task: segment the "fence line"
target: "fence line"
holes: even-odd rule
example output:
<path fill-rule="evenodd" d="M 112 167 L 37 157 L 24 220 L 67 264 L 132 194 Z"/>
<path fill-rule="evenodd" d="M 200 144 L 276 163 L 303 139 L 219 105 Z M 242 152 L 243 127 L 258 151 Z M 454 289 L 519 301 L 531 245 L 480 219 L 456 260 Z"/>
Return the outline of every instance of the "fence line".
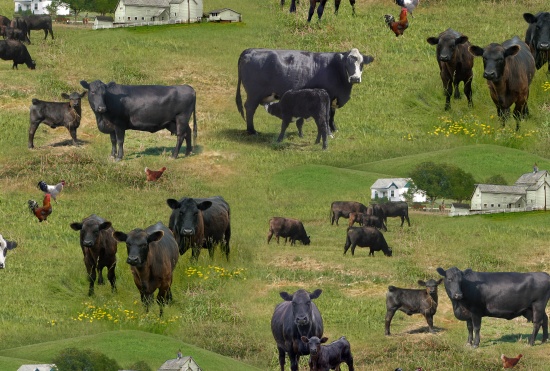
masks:
<path fill-rule="evenodd" d="M 161 21 L 144 21 L 138 22 L 120 23 L 116 23 L 105 25 L 92 25 L 92 29 L 96 30 L 97 29 L 122 28 L 130 27 L 151 26 L 163 25 L 172 24 L 178 24 L 193 23 L 200 22 L 202 18 L 198 17 L 199 18 L 192 18 L 189 23 L 187 20 L 174 20 L 176 19 Z"/>

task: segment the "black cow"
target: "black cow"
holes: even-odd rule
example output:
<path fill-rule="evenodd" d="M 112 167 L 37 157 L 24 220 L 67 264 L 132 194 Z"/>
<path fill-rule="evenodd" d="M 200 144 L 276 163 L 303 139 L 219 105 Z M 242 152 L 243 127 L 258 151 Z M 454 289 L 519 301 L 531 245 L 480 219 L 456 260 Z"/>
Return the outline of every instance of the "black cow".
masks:
<path fill-rule="evenodd" d="M 398 202 L 390 202 L 379 205 L 383 212 L 383 216 L 384 222 L 387 226 L 387 217 L 401 217 L 401 228 L 403 225 L 406 218 L 409 228 L 410 226 L 410 220 L 408 214 L 408 204 L 402 200 Z"/>
<path fill-rule="evenodd" d="M 369 247 L 370 249 L 369 256 L 374 256 L 374 252 L 382 250 L 384 254 L 389 257 L 392 256 L 392 250 L 388 245 L 382 233 L 378 229 L 371 227 L 349 227 L 347 231 L 346 242 L 344 248 L 344 255 L 351 246 L 351 252 L 353 257 L 356 246 L 363 247 Z"/>
<path fill-rule="evenodd" d="M 362 68 L 373 61 L 374 57 L 362 55 L 355 47 L 348 52 L 338 53 L 331 52 L 321 53 L 293 50 L 247 49 L 241 53 L 238 63 L 238 80 L 236 96 L 236 104 L 241 116 L 245 118 L 240 90 L 241 82 L 247 95 L 244 107 L 246 111 L 247 133 L 256 134 L 253 121 L 254 114 L 259 104 L 269 103 L 289 90 L 298 89 L 318 88 L 326 90 L 331 100 L 331 111 L 329 125 L 330 131 L 335 131 L 334 119 L 335 109 L 342 107 L 349 101 L 353 84 L 361 82 Z"/>
<path fill-rule="evenodd" d="M 317 9 L 318 16 L 319 20 L 321 19 L 327 0 L 310 0 L 310 7 L 308 13 L 308 22 L 310 22 L 312 17 L 314 13 L 316 3 L 320 3 Z M 290 13 L 296 12 L 296 4 L 300 0 L 291 0 L 290 9 Z M 339 7 L 342 0 L 335 0 L 335 14 L 338 14 Z M 356 0 L 350 0 L 350 4 L 352 7 L 352 15 L 355 15 L 355 4 Z M 281 7 L 284 7 L 285 0 L 281 0 Z"/>
<path fill-rule="evenodd" d="M 455 317 L 460 320 L 466 321 L 468 330 L 468 344 L 478 348 L 480 341 L 480 330 L 482 317 L 491 317 L 507 319 L 511 319 L 522 316 L 533 323 L 533 331 L 529 339 L 529 345 L 533 345 L 541 325 L 543 330 L 542 343 L 546 342 L 548 338 L 548 317 L 545 311 L 550 295 L 550 275 L 544 272 L 525 273 L 509 272 L 478 272 L 467 269 L 462 271 L 454 267 L 447 270 L 437 267 L 437 272 L 443 277 L 447 294 L 451 300 Z"/>
<path fill-rule="evenodd" d="M 23 18 L 26 23 L 28 36 L 30 43 L 30 30 L 44 30 L 45 35 L 44 40 L 46 39 L 49 33 L 53 41 L 54 38 L 52 26 L 52 20 L 50 15 L 36 15 L 32 15 L 24 16 Z"/>
<path fill-rule="evenodd" d="M 155 224 L 148 227 L 144 230 L 138 228 L 131 231 L 126 234 L 119 231 L 114 231 L 113 236 L 117 241 L 126 243 L 128 255 L 127 262 L 131 267 L 134 282 L 140 293 L 142 303 L 144 304 L 147 312 L 154 296 L 154 292 L 158 289 L 157 299 L 160 309 L 159 317 L 163 315 L 163 306 L 172 301 L 171 283 L 172 285 L 173 272 L 178 261 L 178 247 L 171 231 L 159 221 Z"/>
<path fill-rule="evenodd" d="M 28 142 L 28 148 L 34 148 L 34 136 L 39 124 L 43 122 L 52 128 L 63 126 L 69 131 L 74 145 L 77 145 L 77 139 L 76 132 L 81 120 L 81 98 L 85 96 L 86 92 L 80 93 L 74 92 L 69 95 L 65 93 L 60 94 L 62 97 L 70 102 L 49 102 L 36 99 L 32 99 L 32 104 L 30 108 L 30 122 Z"/>
<path fill-rule="evenodd" d="M 323 321 L 320 313 L 316 305 L 311 301 L 321 296 L 322 290 L 317 288 L 313 293 L 309 293 L 305 290 L 301 289 L 292 294 L 285 292 L 281 292 L 280 296 L 285 300 L 276 306 L 271 322 L 271 330 L 278 347 L 280 369 L 284 371 L 285 359 L 285 354 L 288 354 L 292 371 L 297 371 L 300 356 L 309 354 L 309 347 L 301 340 L 301 336 L 311 337 L 314 336 L 321 338 L 323 334 Z"/>
<path fill-rule="evenodd" d="M 4 239 L 2 235 L 0 235 L 0 269 L 4 269 L 5 267 L 5 261 L 8 250 L 11 250 L 17 247 L 17 243 L 13 241 L 9 241 Z"/>
<path fill-rule="evenodd" d="M 329 131 L 328 124 L 330 117 L 330 98 L 327 92 L 322 89 L 302 89 L 300 90 L 290 90 L 284 93 L 279 102 L 271 102 L 264 105 L 267 112 L 274 116 L 282 119 L 280 135 L 276 141 L 280 142 L 283 140 L 285 132 L 289 124 L 295 120 L 298 128 L 299 136 L 302 137 L 302 128 L 304 119 L 313 118 L 317 126 L 317 137 L 315 143 L 319 144 L 321 137 L 323 141 L 322 148 L 327 150 L 327 132 Z"/>
<path fill-rule="evenodd" d="M 179 252 L 181 256 L 190 248 L 192 248 L 192 260 L 198 259 L 201 248 L 207 248 L 209 252 L 210 257 L 213 257 L 215 244 L 222 244 L 222 250 L 225 254 L 227 259 L 229 259 L 231 230 L 230 221 L 230 208 L 228 203 L 220 196 L 206 198 L 192 198 L 184 197 L 178 201 L 174 199 L 167 199 L 167 204 L 172 210 L 169 222 L 169 229 L 173 232 L 179 247 Z"/>
<path fill-rule="evenodd" d="M 23 40 L 20 41 L 24 42 L 31 43 L 30 39 L 28 35 L 28 26 L 26 22 L 23 18 L 19 17 L 13 18 L 10 24 L 10 27 L 16 29 L 21 30 L 24 36 L 23 35 Z"/>
<path fill-rule="evenodd" d="M 11 22 L 11 20 L 5 16 L 1 15 L 0 16 L 0 26 L 6 26 L 6 27 L 10 26 Z"/>
<path fill-rule="evenodd" d="M 361 221 L 361 225 L 363 226 L 374 227 L 381 230 L 387 231 L 387 228 L 385 224 L 383 219 L 377 216 L 373 215 L 362 214 Z"/>
<path fill-rule="evenodd" d="M 438 294 L 437 287 L 444 279 L 435 280 L 431 279 L 427 281 L 418 280 L 418 285 L 427 287 L 424 289 L 408 289 L 398 288 L 394 286 L 389 286 L 386 296 L 386 305 L 387 311 L 385 319 L 385 335 L 390 335 L 390 327 L 392 319 L 398 309 L 409 315 L 420 313 L 424 316 L 428 324 L 429 330 L 431 333 L 435 332 L 433 325 L 433 317 L 437 311 L 438 301 Z"/>
<path fill-rule="evenodd" d="M 368 208 L 363 204 L 359 202 L 351 201 L 334 201 L 331 205 L 330 217 L 331 221 L 331 225 L 333 225 L 335 221 L 338 226 L 338 221 L 340 217 L 349 218 L 350 213 L 354 212 L 357 213 L 366 213 Z"/>
<path fill-rule="evenodd" d="M 468 49 L 470 45 L 467 37 L 454 30 L 449 28 L 441 33 L 436 37 L 428 37 L 427 42 L 432 45 L 436 45 L 436 55 L 440 71 L 440 75 L 445 92 L 446 99 L 445 110 L 451 109 L 450 99 L 453 92 L 454 85 L 454 98 L 459 100 L 460 96 L 459 86 L 460 82 L 464 82 L 464 93 L 467 98 L 469 107 L 473 107 L 472 94 L 472 86 L 474 60 L 473 56 Z"/>
<path fill-rule="evenodd" d="M 15 28 L 3 26 L 0 26 L 2 29 L 2 35 L 3 35 L 5 39 L 16 40 L 20 41 L 21 42 L 25 42 L 26 40 L 26 36 L 22 30 Z"/>
<path fill-rule="evenodd" d="M 290 238 L 291 245 L 295 245 L 295 241 L 297 240 L 301 241 L 304 245 L 310 245 L 310 238 L 307 234 L 304 227 L 302 222 L 296 219 L 279 217 L 272 217 L 269 222 L 269 230 L 267 240 L 268 245 L 273 235 L 275 234 L 276 240 L 279 244 L 279 237 L 285 237 L 285 244 L 287 238 Z"/>
<path fill-rule="evenodd" d="M 112 147 L 111 155 L 118 161 L 123 158 L 123 147 L 126 130 L 135 130 L 153 132 L 165 129 L 177 136 L 177 142 L 172 154 L 172 158 L 177 158 L 184 138 L 186 142 L 186 155 L 190 155 L 192 148 L 191 129 L 189 125 L 191 114 L 193 114 L 193 131 L 196 139 L 197 129 L 195 110 L 196 102 L 196 95 L 194 89 L 188 85 L 169 86 L 153 85 L 120 85 L 113 82 L 106 84 L 99 80 L 89 83 L 85 81 L 80 82 L 83 87 L 89 90 L 88 97 L 91 108 L 95 114 L 98 127 L 102 133 L 110 134 Z"/>
<path fill-rule="evenodd" d="M 107 268 L 107 277 L 111 285 L 112 292 L 116 292 L 116 277 L 115 272 L 116 264 L 117 242 L 113 236 L 114 230 L 110 222 L 94 214 L 92 214 L 81 222 L 75 222 L 70 224 L 71 228 L 76 231 L 80 231 L 80 243 L 88 276 L 89 284 L 89 289 L 88 296 L 94 295 L 94 284 L 97 276 L 99 276 L 97 281 L 99 285 L 103 285 L 104 281 L 102 272 L 103 268 Z"/>
<path fill-rule="evenodd" d="M 326 346 L 320 346 L 328 341 L 328 337 L 319 338 L 315 336 L 308 338 L 302 335 L 301 340 L 308 345 L 310 352 L 309 366 L 311 370 L 325 371 L 336 370 L 340 370 L 339 365 L 344 362 L 347 364 L 349 371 L 354 371 L 353 358 L 349 341 L 343 336 Z"/>
<path fill-rule="evenodd" d="M 516 36 L 515 37 L 500 44 L 493 43 L 484 48 L 478 46 L 472 45 L 469 50 L 473 55 L 483 57 L 484 69 L 484 77 L 487 81 L 491 97 L 496 107 L 503 126 L 510 113 L 509 111 L 512 104 L 515 104 L 513 114 L 516 120 L 516 130 L 519 130 L 519 120 L 528 116 L 528 107 L 529 87 L 536 70 L 535 67 L 535 62 L 528 46 Z"/>
<path fill-rule="evenodd" d="M 530 48 L 532 54 L 535 60 L 536 69 L 540 69 L 545 63 L 548 63 L 548 71 L 550 74 L 550 12 L 540 12 L 535 15 L 528 13 L 524 13 L 523 17 L 529 25 L 526 32 L 525 42 Z"/>
<path fill-rule="evenodd" d="M 36 63 L 31 57 L 25 45 L 19 41 L 15 40 L 0 40 L 0 59 L 5 60 L 12 60 L 13 62 L 12 69 L 18 69 L 18 64 L 26 64 L 28 68 L 34 70 L 36 67 Z"/>

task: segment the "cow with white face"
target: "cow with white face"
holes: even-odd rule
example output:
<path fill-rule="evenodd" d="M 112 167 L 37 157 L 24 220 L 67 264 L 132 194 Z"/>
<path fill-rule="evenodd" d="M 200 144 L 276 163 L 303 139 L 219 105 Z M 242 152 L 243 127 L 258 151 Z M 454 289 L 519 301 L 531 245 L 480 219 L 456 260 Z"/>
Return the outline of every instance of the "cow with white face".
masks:
<path fill-rule="evenodd" d="M 13 241 L 8 241 L 4 239 L 2 235 L 0 235 L 0 269 L 4 269 L 5 267 L 5 263 L 6 255 L 8 250 L 11 250 L 17 247 L 17 243 Z"/>

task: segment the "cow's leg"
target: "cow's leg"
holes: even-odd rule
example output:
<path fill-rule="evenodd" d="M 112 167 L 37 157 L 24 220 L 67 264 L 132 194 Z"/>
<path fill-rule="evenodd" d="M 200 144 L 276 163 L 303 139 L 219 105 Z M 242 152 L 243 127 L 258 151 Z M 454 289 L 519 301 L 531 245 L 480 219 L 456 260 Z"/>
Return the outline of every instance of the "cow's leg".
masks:
<path fill-rule="evenodd" d="M 68 129 L 71 137 L 73 141 L 73 145 L 78 145 L 77 136 L 77 131 L 75 127 L 72 127 Z"/>
<path fill-rule="evenodd" d="M 290 120 L 285 118 L 285 119 L 282 120 L 281 127 L 281 131 L 277 140 L 277 142 L 281 142 L 283 140 L 285 132 L 287 128 L 291 121 Z"/>
<path fill-rule="evenodd" d="M 350 0 L 350 4 L 352 8 L 352 15 L 354 16 L 356 15 L 355 10 L 355 4 L 356 0 Z"/>
<path fill-rule="evenodd" d="M 117 127 L 115 130 L 116 140 L 117 145 L 118 149 L 116 154 L 115 161 L 119 161 L 122 160 L 124 154 L 123 150 L 123 146 L 125 137 L 125 130 Z"/>
<path fill-rule="evenodd" d="M 464 93 L 467 98 L 468 102 L 468 106 L 471 108 L 473 107 L 472 92 L 472 76 L 471 76 L 467 78 L 467 79 L 464 83 Z"/>
<path fill-rule="evenodd" d="M 298 118 L 296 122 L 296 125 L 298 130 L 298 134 L 301 139 L 303 137 L 303 133 L 302 128 L 303 128 L 304 120 L 303 118 Z"/>
<path fill-rule="evenodd" d="M 400 216 L 401 220 L 401 225 L 399 226 L 403 227 L 404 222 L 405 218 L 403 215 Z"/>
<path fill-rule="evenodd" d="M 34 148 L 34 139 L 35 133 L 40 123 L 38 120 L 38 122 L 35 120 L 31 120 L 29 129 L 28 142 L 28 148 L 30 149 Z"/>
<path fill-rule="evenodd" d="M 408 224 L 409 228 L 410 226 L 410 220 L 408 216 L 409 215 L 405 215 L 405 219 L 407 220 Z"/>
<path fill-rule="evenodd" d="M 45 35 L 44 40 L 46 40 L 48 33 L 48 29 L 44 29 L 44 33 Z"/>
<path fill-rule="evenodd" d="M 334 121 L 335 113 L 335 108 L 331 107 L 330 111 L 328 127 L 328 134 L 332 137 L 333 137 L 333 133 L 338 131 L 338 130 Z"/>
<path fill-rule="evenodd" d="M 388 336 L 390 335 L 390 327 L 392 319 L 394 315 L 398 308 L 394 307 L 390 308 L 388 308 L 387 311 L 385 319 L 385 335 Z"/>
<path fill-rule="evenodd" d="M 328 0 L 320 0 L 319 7 L 318 5 L 317 12 L 318 18 L 320 21 L 323 14 L 325 5 L 327 1 Z"/>
<path fill-rule="evenodd" d="M 317 125 L 318 132 L 315 144 L 319 144 L 321 137 L 323 141 L 322 148 L 324 150 L 328 149 L 327 148 L 327 133 L 328 125 L 326 121 L 327 120 L 322 117 L 319 118 L 315 120 Z"/>
<path fill-rule="evenodd" d="M 296 11 L 296 0 L 292 0 L 291 3 L 289 12 L 291 13 L 295 13 Z M 284 0 L 281 0 L 282 7 L 284 4 Z"/>
<path fill-rule="evenodd" d="M 472 345 L 473 343 L 473 326 L 472 319 L 470 318 L 466 320 L 466 321 L 468 333 L 468 338 L 467 343 L 468 345 Z"/>
<path fill-rule="evenodd" d="M 244 104 L 244 107 L 246 112 L 247 132 L 252 135 L 257 133 L 254 127 L 253 118 L 256 110 L 259 104 L 259 101 L 250 101 L 248 97 Z"/>
<path fill-rule="evenodd" d="M 271 228 L 268 233 L 267 240 L 268 245 L 273 235 L 273 231 Z"/>
<path fill-rule="evenodd" d="M 96 266 L 94 265 L 89 265 L 91 266 L 87 266 L 88 275 L 89 285 L 89 290 L 88 295 L 91 296 L 94 294 L 94 285 L 96 278 Z"/>
<path fill-rule="evenodd" d="M 308 20 L 306 21 L 310 22 L 315 10 L 316 1 L 314 0 L 310 0 L 310 5 L 308 13 Z"/>
<path fill-rule="evenodd" d="M 53 30 L 52 28 L 49 28 L 49 32 L 52 39 L 53 40 L 54 39 Z"/>
<path fill-rule="evenodd" d="M 460 99 L 461 97 L 460 91 L 459 89 L 459 85 L 460 81 L 457 81 L 456 78 L 453 82 L 454 90 L 454 99 Z"/>
<path fill-rule="evenodd" d="M 433 327 L 433 315 L 428 313 L 427 313 L 424 315 L 427 322 L 429 328 L 429 332 L 431 333 L 435 333 L 435 331 Z"/>
<path fill-rule="evenodd" d="M 543 314 L 542 326 L 543 332 L 542 343 L 543 343 L 547 342 L 548 338 L 548 317 L 544 310 L 542 314 Z"/>
<path fill-rule="evenodd" d="M 97 267 L 97 271 L 98 277 L 97 284 L 99 285 L 103 285 L 105 284 L 102 273 L 103 267 L 103 265 L 101 265 Z"/>
<path fill-rule="evenodd" d="M 473 326 L 474 338 L 473 347 L 476 348 L 479 346 L 480 340 L 481 317 L 477 316 L 472 316 L 472 322 Z"/>
<path fill-rule="evenodd" d="M 281 371 L 284 371 L 285 361 L 285 350 L 280 347 L 278 347 L 278 357 Z"/>
<path fill-rule="evenodd" d="M 176 159 L 180 151 L 183 141 L 184 137 L 186 141 L 186 156 L 192 152 L 192 132 L 189 123 L 190 118 L 191 114 L 185 115 L 176 118 L 177 123 L 176 124 L 176 128 L 177 142 L 172 155 L 173 158 Z"/>
<path fill-rule="evenodd" d="M 224 236 L 225 240 L 224 251 L 226 256 L 226 260 L 229 260 L 230 249 L 229 240 L 230 242 L 231 233 L 231 229 L 229 224 L 226 230 Z"/>
<path fill-rule="evenodd" d="M 116 273 L 115 275 L 116 261 L 113 265 L 108 268 L 107 275 L 109 281 L 111 285 L 111 290 L 112 292 L 116 292 L 117 291 L 116 286 Z"/>
<path fill-rule="evenodd" d="M 341 2 L 341 0 L 335 0 L 335 10 L 334 14 L 338 14 L 339 7 Z"/>
<path fill-rule="evenodd" d="M 445 96 L 445 111 L 450 110 L 451 106 L 450 99 L 452 95 L 453 88 L 451 79 L 447 77 L 442 77 L 444 90 Z M 441 74 L 443 75 L 444 71 L 442 69 Z"/>
<path fill-rule="evenodd" d="M 110 136 L 111 143 L 112 147 L 111 155 L 109 155 L 113 158 L 115 158 L 117 154 L 116 145 L 116 135 L 114 131 L 109 134 Z"/>
<path fill-rule="evenodd" d="M 197 245 L 194 245 L 192 248 L 192 259 L 193 261 L 197 261 L 200 255 L 200 252 L 201 246 Z"/>
<path fill-rule="evenodd" d="M 299 367 L 298 369 L 300 355 L 299 353 L 295 353 L 292 351 L 290 352 L 289 353 L 289 357 L 291 365 L 291 371 L 298 371 Z"/>
<path fill-rule="evenodd" d="M 348 238 L 347 236 L 346 241 L 344 248 L 344 255 L 345 255 L 349 248 L 351 244 L 351 241 L 349 237 Z"/>

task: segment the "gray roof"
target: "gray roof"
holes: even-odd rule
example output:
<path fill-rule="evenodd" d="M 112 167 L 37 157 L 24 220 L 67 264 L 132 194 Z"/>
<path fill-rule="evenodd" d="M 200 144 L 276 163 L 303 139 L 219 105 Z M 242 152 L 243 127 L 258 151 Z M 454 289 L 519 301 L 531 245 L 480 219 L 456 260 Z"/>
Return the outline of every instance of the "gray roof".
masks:
<path fill-rule="evenodd" d="M 410 180 L 409 178 L 384 178 L 380 179 L 377 179 L 373 185 L 372 184 L 371 189 L 383 189 L 388 188 L 393 184 L 394 184 L 399 188 L 404 188 L 405 186 Z"/>
<path fill-rule="evenodd" d="M 96 16 L 96 20 L 100 21 L 113 22 L 114 20 L 112 16 Z"/>
<path fill-rule="evenodd" d="M 241 14 L 229 8 L 221 8 L 223 9 L 218 9 L 210 11 L 208 14 L 215 13 L 220 13 L 226 10 L 229 10 L 235 13 L 240 15 Z"/>
<path fill-rule="evenodd" d="M 512 194 L 525 195 L 527 186 L 516 185 L 512 186 L 504 185 L 479 184 L 478 184 L 477 185 L 481 192 L 486 193 L 491 193 Z"/>
<path fill-rule="evenodd" d="M 470 204 L 458 203 L 452 203 L 451 206 L 455 208 L 464 209 L 468 209 L 469 211 L 470 207 Z"/>
<path fill-rule="evenodd" d="M 540 170 L 537 172 L 532 172 L 521 175 L 515 183 L 515 185 L 536 186 L 536 185 L 541 178 L 546 176 L 548 171 L 544 170 Z M 538 187 L 534 187 L 534 188 L 529 190 L 534 190 Z"/>
<path fill-rule="evenodd" d="M 196 366 L 192 368 L 200 370 L 200 368 L 198 365 L 191 356 L 183 356 L 185 357 L 167 360 L 158 370 L 159 371 L 164 370 L 168 371 L 175 370 L 181 370 L 184 365 L 191 366 Z"/>
<path fill-rule="evenodd" d="M 171 0 L 120 0 L 127 6 L 142 6 L 161 7 L 169 7 L 170 1 Z"/>
<path fill-rule="evenodd" d="M 49 371 L 57 369 L 55 368 L 55 364 L 26 364 L 28 365 L 23 365 L 19 367 L 17 371 L 37 371 L 35 370 L 42 371 Z"/>

